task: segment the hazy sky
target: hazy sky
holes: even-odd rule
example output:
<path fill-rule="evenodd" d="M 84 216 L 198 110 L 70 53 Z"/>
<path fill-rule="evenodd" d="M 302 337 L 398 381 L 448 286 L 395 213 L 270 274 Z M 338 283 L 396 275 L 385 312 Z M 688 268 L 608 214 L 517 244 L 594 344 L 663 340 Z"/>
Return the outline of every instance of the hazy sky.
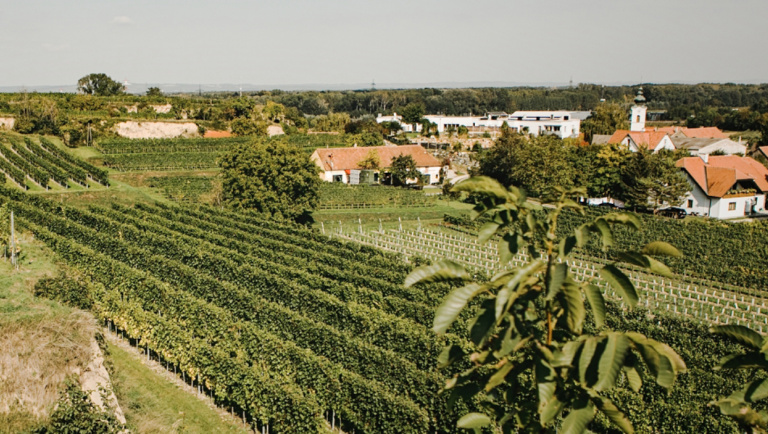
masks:
<path fill-rule="evenodd" d="M 0 0 L 0 86 L 73 84 L 87 73 L 104 72 L 116 79 L 140 83 L 249 83 L 259 85 L 335 84 L 354 83 L 411 84 L 446 82 L 567 83 L 572 76 L 574 83 L 703 82 L 768 82 L 768 0 L 550 0 L 546 1 L 446 0 L 282 0 L 276 1 L 202 0 Z"/>

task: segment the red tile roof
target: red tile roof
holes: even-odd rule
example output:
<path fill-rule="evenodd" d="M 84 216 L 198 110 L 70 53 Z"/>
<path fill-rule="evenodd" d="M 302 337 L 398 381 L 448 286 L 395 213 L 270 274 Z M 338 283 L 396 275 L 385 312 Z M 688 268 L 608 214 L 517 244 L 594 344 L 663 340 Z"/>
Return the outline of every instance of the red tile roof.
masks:
<path fill-rule="evenodd" d="M 337 148 L 322 148 L 316 149 L 312 156 L 312 160 L 316 161 L 324 171 L 361 169 L 358 163 L 364 159 L 373 149 L 379 156 L 381 168 L 390 167 L 392 159 L 401 155 L 411 155 L 415 161 L 417 167 L 441 167 L 441 162 L 431 155 L 420 145 L 405 145 L 399 146 L 359 147 Z"/>
<path fill-rule="evenodd" d="M 671 135 L 679 132 L 689 138 L 715 138 L 722 139 L 729 138 L 729 136 L 716 127 L 706 127 L 692 128 L 671 126 L 669 127 L 657 127 L 652 129 L 646 128 L 647 131 L 664 132 Z"/>
<path fill-rule="evenodd" d="M 666 132 L 649 131 L 641 132 L 625 130 L 617 130 L 608 141 L 609 144 L 620 143 L 629 135 L 637 145 L 647 147 L 650 151 L 654 150 L 667 134 Z"/>
<path fill-rule="evenodd" d="M 685 169 L 707 195 L 713 197 L 723 197 L 739 180 L 753 180 L 761 192 L 768 192 L 768 169 L 752 158 L 732 155 L 724 156 L 709 156 L 707 164 L 699 157 L 687 157 L 677 161 L 676 166 Z"/>

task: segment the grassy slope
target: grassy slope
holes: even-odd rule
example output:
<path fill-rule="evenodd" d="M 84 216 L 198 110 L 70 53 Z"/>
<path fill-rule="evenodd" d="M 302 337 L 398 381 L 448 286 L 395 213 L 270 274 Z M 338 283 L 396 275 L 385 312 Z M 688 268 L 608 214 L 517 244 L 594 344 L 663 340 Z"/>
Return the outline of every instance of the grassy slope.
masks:
<path fill-rule="evenodd" d="M 23 260 L 19 270 L 14 270 L 9 261 L 0 259 L 0 433 L 24 432 L 44 424 L 51 408 L 58 397 L 58 391 L 64 378 L 78 369 L 82 369 L 90 358 L 89 343 L 96 329 L 92 316 L 82 311 L 33 295 L 34 284 L 38 279 L 55 275 L 58 271 L 52 253 L 29 234 L 18 235 L 23 250 Z M 241 426 L 223 421 L 221 417 L 194 396 L 182 390 L 145 366 L 142 362 L 125 351 L 110 347 L 119 401 L 134 432 L 173 432 L 181 411 L 186 414 L 184 426 L 186 432 L 246 432 Z"/>
<path fill-rule="evenodd" d="M 113 380 L 116 392 L 129 425 L 135 432 L 146 433 L 184 432 L 191 433 L 232 433 L 247 432 L 243 426 L 233 421 L 226 422 L 202 401 L 168 381 L 159 374 L 149 369 L 134 355 L 110 343 L 109 347 L 110 359 L 114 368 Z"/>
<path fill-rule="evenodd" d="M 18 271 L 12 267 L 9 260 L 0 260 L 0 380 L 0 432 L 18 432 L 31 429 L 45 422 L 49 411 L 56 400 L 58 391 L 64 378 L 76 370 L 84 367 L 90 357 L 89 344 L 95 330 L 92 316 L 52 301 L 35 297 L 32 293 L 34 283 L 39 279 L 57 273 L 51 254 L 44 246 L 32 240 L 30 234 L 21 234 L 18 238 L 23 248 L 23 260 Z"/>

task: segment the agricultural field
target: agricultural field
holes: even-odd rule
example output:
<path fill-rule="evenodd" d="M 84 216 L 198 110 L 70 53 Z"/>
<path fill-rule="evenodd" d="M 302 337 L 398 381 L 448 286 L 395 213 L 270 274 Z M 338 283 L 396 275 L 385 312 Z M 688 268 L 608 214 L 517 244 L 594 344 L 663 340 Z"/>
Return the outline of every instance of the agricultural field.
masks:
<path fill-rule="evenodd" d="M 169 166 L 135 166 L 127 172 L 106 171 L 73 156 L 90 154 L 92 163 L 115 156 L 149 156 L 147 143 L 114 141 L 110 148 L 68 150 L 44 138 L 8 139 L 3 145 L 12 156 L 0 158 L 9 163 L 24 157 L 23 180 L 28 192 L 11 180 L 0 186 L 0 202 L 14 211 L 19 230 L 52 250 L 60 273 L 42 278 L 33 291 L 89 311 L 106 334 L 141 351 L 142 356 L 231 416 L 226 423 L 177 416 L 174 411 L 190 412 L 194 405 L 159 403 L 151 394 L 165 394 L 162 381 L 134 371 L 122 349 L 114 348 L 118 399 L 128 403 L 126 417 L 140 432 L 153 429 L 141 419 L 157 421 L 161 429 L 240 431 L 243 427 L 259 432 L 325 432 L 390 433 L 455 432 L 456 420 L 468 411 L 481 411 L 476 401 L 447 409 L 448 395 L 438 393 L 447 379 L 464 366 L 438 370 L 436 360 L 447 342 L 471 350 L 472 344 L 464 338 L 472 314 L 463 313 L 445 336 L 431 330 L 436 308 L 452 287 L 446 283 L 406 289 L 402 284 L 412 267 L 447 256 L 484 277 L 500 270 L 495 243 L 480 245 L 475 240 L 478 227 L 460 216 L 472 205 L 453 203 L 416 191 L 384 187 L 323 185 L 314 229 L 271 219 L 254 212 L 236 212 L 208 205 L 217 180 L 217 169 L 176 170 Z M 735 255 L 728 238 L 753 237 L 758 250 L 764 228 L 688 220 L 681 222 L 643 218 L 647 231 L 635 236 L 617 231 L 619 243 L 635 246 L 664 237 L 697 260 L 673 258 L 669 265 L 683 276 L 665 279 L 630 267 L 625 269 L 641 295 L 639 308 L 629 311 L 606 284 L 600 286 L 609 303 L 611 329 L 638 331 L 670 344 L 691 367 L 669 393 L 649 382 L 639 395 L 617 390 L 611 399 L 627 411 L 638 432 L 736 432 L 736 426 L 707 403 L 746 382 L 748 375 L 713 372 L 716 361 L 736 347 L 707 333 L 708 324 L 741 324 L 768 332 L 759 262 L 740 261 L 742 274 L 731 272 Z M 616 253 L 589 244 L 569 265 L 579 279 L 591 279 Z M 173 140 L 153 144 L 175 157 L 220 154 L 223 148 Z M 581 225 L 586 217 L 563 214 L 563 228 Z M 709 234 L 722 248 L 705 250 L 703 234 Z M 592 429 L 608 433 L 608 421 L 596 419 Z M 509 265 L 519 265 L 530 259 L 520 254 Z M 698 241 L 686 247 L 678 242 L 689 237 Z M 445 224 L 435 224 L 446 213 Z"/>
<path fill-rule="evenodd" d="M 424 191 L 406 189 L 388 186 L 349 185 L 337 183 L 322 183 L 320 190 L 318 210 L 327 210 L 360 209 L 390 207 L 394 208 L 401 207 L 432 207 L 437 204 L 438 198 L 437 194 L 426 195 Z"/>

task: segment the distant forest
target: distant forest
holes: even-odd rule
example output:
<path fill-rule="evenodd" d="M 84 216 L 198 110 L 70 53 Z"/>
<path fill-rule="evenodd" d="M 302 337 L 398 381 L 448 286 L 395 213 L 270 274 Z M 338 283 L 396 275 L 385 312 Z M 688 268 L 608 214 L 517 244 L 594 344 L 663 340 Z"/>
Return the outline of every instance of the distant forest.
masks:
<path fill-rule="evenodd" d="M 288 107 L 294 107 L 306 115 L 320 115 L 335 112 L 347 112 L 352 118 L 380 113 L 391 114 L 410 104 L 422 105 L 425 113 L 432 114 L 461 115 L 480 114 L 491 111 L 502 111 L 510 113 L 516 110 L 593 110 L 603 99 L 608 102 L 630 105 L 640 86 L 605 86 L 589 84 L 580 84 L 571 88 L 518 87 L 514 88 L 422 89 L 317 92 L 313 91 L 295 92 L 271 91 L 254 92 L 250 94 L 257 99 L 272 100 Z M 694 85 L 672 84 L 642 84 L 649 110 L 666 110 L 665 120 L 682 120 L 709 109 L 749 108 L 762 113 L 768 111 L 768 84 L 752 85 L 730 84 L 700 84 Z"/>

